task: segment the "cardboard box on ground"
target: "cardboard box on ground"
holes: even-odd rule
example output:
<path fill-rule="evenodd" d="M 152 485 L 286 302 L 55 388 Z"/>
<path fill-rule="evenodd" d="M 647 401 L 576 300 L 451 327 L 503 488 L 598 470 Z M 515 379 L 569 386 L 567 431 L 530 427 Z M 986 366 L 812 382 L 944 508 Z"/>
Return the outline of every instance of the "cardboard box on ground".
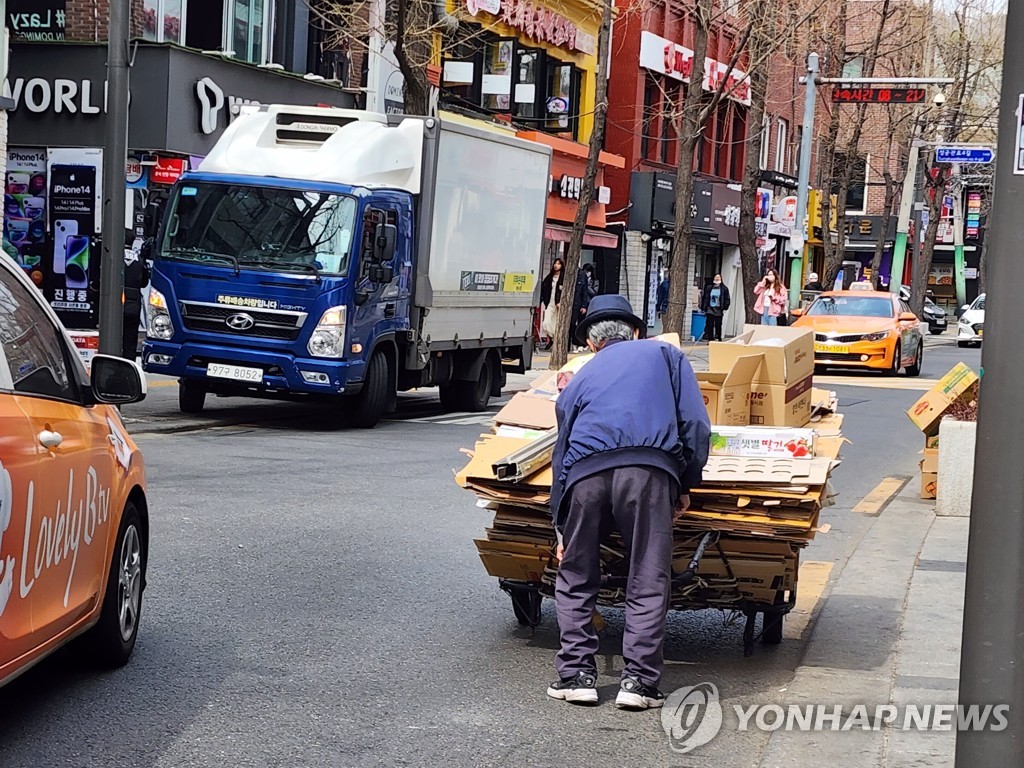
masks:
<path fill-rule="evenodd" d="M 937 495 L 938 449 L 939 441 L 938 433 L 941 420 L 955 403 L 973 396 L 972 387 L 979 379 L 976 373 L 964 363 L 959 363 L 949 371 L 907 411 L 908 418 L 925 434 L 924 457 L 920 463 L 921 477 L 921 499 L 935 499 Z"/>
<path fill-rule="evenodd" d="M 705 470 L 705 483 L 691 493 L 691 508 L 674 526 L 673 571 L 685 571 L 703 535 L 712 530 L 720 538 L 703 556 L 695 583 L 672 590 L 673 609 L 729 608 L 752 602 L 770 605 L 796 586 L 800 550 L 818 534 L 820 510 L 835 502 L 829 476 L 838 464 L 843 441 L 834 393 L 808 388 L 789 421 L 804 413 L 796 426 L 804 427 L 814 410 L 814 420 L 806 430 L 754 428 L 749 427 L 747 394 L 757 377 L 780 382 L 763 385 L 788 389 L 790 375 L 803 381 L 811 338 L 784 328 L 780 346 L 758 343 L 756 351 L 737 343 L 734 348 L 748 353 L 736 355 L 713 374 L 700 376 L 711 420 L 735 419 L 731 434 L 774 445 L 784 437 L 809 449 L 806 458 L 796 458 L 783 446 L 786 456 L 714 456 Z M 554 410 L 559 391 L 593 356 L 586 355 L 574 358 L 562 372 L 541 375 L 528 392 L 519 394 L 496 415 L 493 432 L 482 435 L 470 453 L 470 461 L 456 475 L 456 483 L 477 495 L 477 507 L 489 510 L 495 516 L 484 538 L 474 540 L 485 569 L 491 577 L 536 585 L 550 597 L 558 567 L 553 556 L 556 542 L 549 509 L 551 483 L 555 480 L 550 461 L 517 482 L 498 480 L 497 466 L 507 457 L 535 443 L 538 434 L 547 436 L 555 423 Z M 602 573 L 613 577 L 628 574 L 628 556 L 619 535 L 613 533 L 601 549 Z M 622 605 L 626 594 L 619 588 L 605 588 L 598 597 L 602 605 Z M 774 337 L 763 332 L 749 335 L 761 342 Z M 660 339 L 678 346 L 678 337 Z"/>

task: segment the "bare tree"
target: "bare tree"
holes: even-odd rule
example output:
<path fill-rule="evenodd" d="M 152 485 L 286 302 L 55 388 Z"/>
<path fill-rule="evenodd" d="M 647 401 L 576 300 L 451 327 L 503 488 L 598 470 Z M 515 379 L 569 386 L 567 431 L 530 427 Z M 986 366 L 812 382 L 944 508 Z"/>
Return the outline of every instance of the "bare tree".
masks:
<path fill-rule="evenodd" d="M 588 157 L 572 234 L 564 262 L 563 274 L 565 282 L 564 297 L 558 308 L 556 327 L 561 330 L 555 336 L 550 358 L 550 369 L 560 369 L 566 362 L 570 340 L 568 334 L 571 322 L 583 241 L 595 188 L 600 156 L 604 141 L 608 105 L 607 92 L 608 85 L 607 78 L 611 31 L 612 0 L 603 0 L 601 23 L 599 30 L 596 75 L 594 126 L 589 140 Z"/>

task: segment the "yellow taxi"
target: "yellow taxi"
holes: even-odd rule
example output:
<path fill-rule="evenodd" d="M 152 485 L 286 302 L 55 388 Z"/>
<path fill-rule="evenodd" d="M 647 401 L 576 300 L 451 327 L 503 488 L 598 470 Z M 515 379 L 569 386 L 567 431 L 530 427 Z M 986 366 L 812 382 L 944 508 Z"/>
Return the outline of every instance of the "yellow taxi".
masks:
<path fill-rule="evenodd" d="M 0 685 L 8 682 L 72 639 L 82 637 L 77 649 L 85 661 L 114 667 L 126 663 L 134 648 L 139 627 L 146 573 L 149 525 L 143 458 L 124 426 L 116 405 L 139 401 L 146 395 L 145 379 L 138 364 L 114 357 L 95 356 L 89 374 L 56 315 L 16 263 L 0 256 L 0 484 Z"/>
<path fill-rule="evenodd" d="M 919 376 L 923 362 L 923 337 L 920 321 L 903 299 L 891 293 L 861 290 L 827 292 L 820 295 L 805 309 L 792 312 L 798 319 L 793 323 L 794 327 L 811 328 L 814 332 L 815 366 L 820 370 L 829 367 L 878 369 L 896 375 L 903 368 L 909 376 Z"/>

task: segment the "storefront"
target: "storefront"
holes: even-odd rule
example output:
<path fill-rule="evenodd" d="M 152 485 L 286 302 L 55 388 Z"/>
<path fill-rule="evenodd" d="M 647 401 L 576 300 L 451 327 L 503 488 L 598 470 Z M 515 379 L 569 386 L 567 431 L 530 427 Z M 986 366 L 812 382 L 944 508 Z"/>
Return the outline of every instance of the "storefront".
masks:
<path fill-rule="evenodd" d="M 70 328 L 96 328 L 103 187 L 109 181 L 102 179 L 104 134 L 106 47 L 102 45 L 24 44 L 14 45 L 8 86 L 14 105 L 10 113 L 4 219 L 4 250 L 24 266 Z M 133 49 L 132 90 L 129 131 L 129 157 L 124 182 L 128 189 L 125 228 L 143 231 L 159 219 L 162 204 L 174 182 L 188 169 L 194 169 L 245 104 L 282 103 L 354 107 L 354 97 L 332 86 L 163 45 L 141 45 Z"/>
<path fill-rule="evenodd" d="M 464 108 L 572 141 L 587 142 L 592 128 L 595 86 L 597 35 L 601 14 L 592 4 L 575 0 L 550 5 L 532 0 L 457 0 L 461 17 L 465 19 L 463 42 L 446 49 L 442 56 L 441 99 L 443 105 Z"/>

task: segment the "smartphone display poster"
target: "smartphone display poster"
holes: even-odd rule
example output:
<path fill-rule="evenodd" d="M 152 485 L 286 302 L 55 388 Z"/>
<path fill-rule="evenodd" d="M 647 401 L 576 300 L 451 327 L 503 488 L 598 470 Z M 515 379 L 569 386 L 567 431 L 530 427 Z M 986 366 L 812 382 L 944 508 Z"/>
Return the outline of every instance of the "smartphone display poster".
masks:
<path fill-rule="evenodd" d="M 50 150 L 48 166 L 48 206 L 52 248 L 44 293 L 67 327 L 82 329 L 95 327 L 97 320 L 97 304 L 99 293 L 98 238 L 99 192 L 102 157 L 102 150 Z"/>
<path fill-rule="evenodd" d="M 47 249 L 46 205 L 47 187 L 47 153 L 45 149 L 33 148 L 9 148 L 7 156 L 7 171 L 5 179 L 5 188 L 3 230 L 3 250 L 39 281 L 43 279 L 42 263 Z"/>

